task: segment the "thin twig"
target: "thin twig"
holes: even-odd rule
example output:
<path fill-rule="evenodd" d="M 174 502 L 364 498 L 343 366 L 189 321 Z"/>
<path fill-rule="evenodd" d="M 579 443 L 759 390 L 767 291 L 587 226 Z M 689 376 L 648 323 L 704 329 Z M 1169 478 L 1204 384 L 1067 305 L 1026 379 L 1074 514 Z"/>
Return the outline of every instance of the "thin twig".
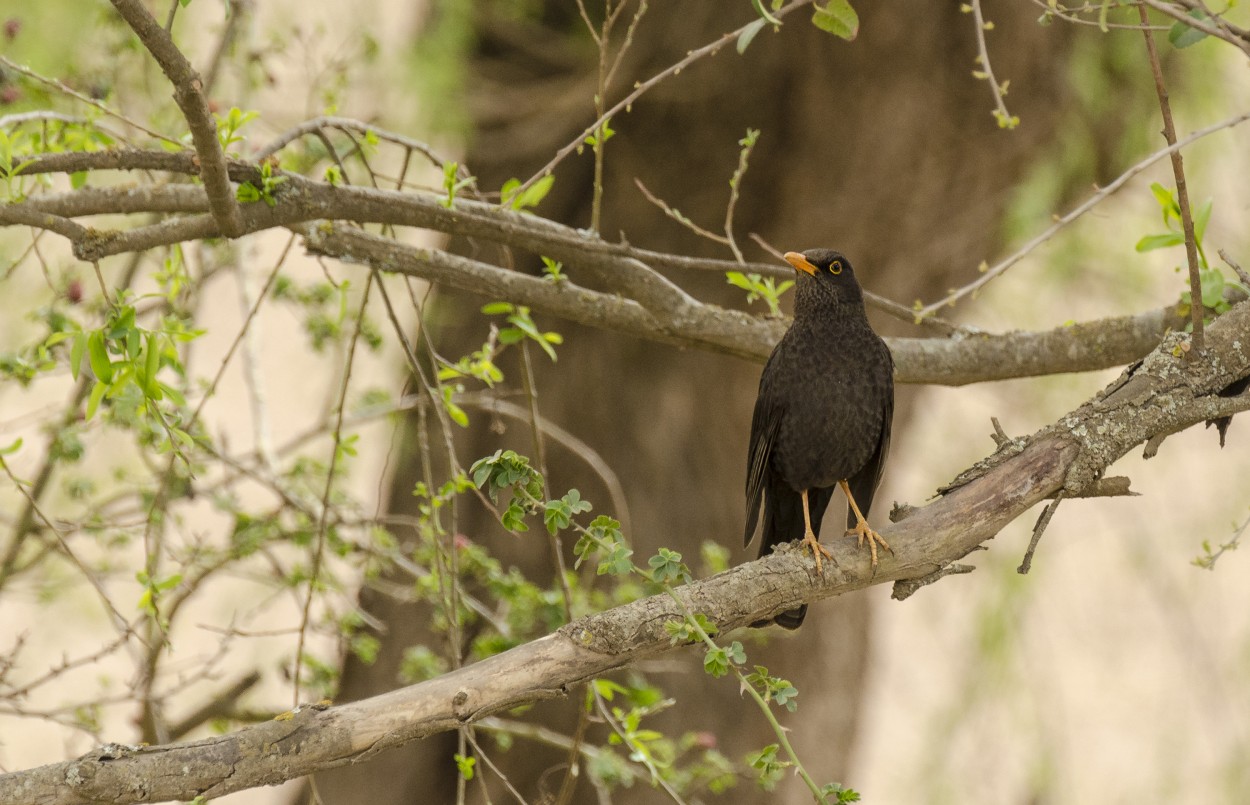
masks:
<path fill-rule="evenodd" d="M 1191 359 L 1195 359 L 1204 351 L 1204 337 L 1203 328 L 1205 312 L 1201 290 L 1201 280 L 1195 233 L 1183 164 L 1183 159 L 1180 149 L 1170 151 L 1171 162 L 1175 179 L 1187 254 L 1191 300 L 1192 348 L 1186 355 Z M 1149 29 L 1148 13 L 1144 5 L 1138 6 L 1148 56 L 1154 79 L 1163 121 L 1163 134 L 1170 148 L 1174 148 L 1178 144 L 1168 96 L 1153 34 Z"/>
<path fill-rule="evenodd" d="M 1116 192 L 1130 180 L 1160 160 L 1215 132 L 1234 127 L 1250 119 L 1250 110 L 1243 113 L 1198 130 L 1181 140 L 1148 156 L 1125 171 L 1113 181 L 1096 192 L 1068 213 L 1057 219 L 1044 231 L 1024 244 L 1015 252 L 992 267 L 984 267 L 978 278 L 932 303 L 910 312 L 918 319 L 923 319 L 973 293 L 1009 269 L 1026 256 L 1055 236 L 1058 232 L 1087 213 L 1094 207 Z"/>
<path fill-rule="evenodd" d="M 343 421 L 347 395 L 356 353 L 356 347 L 364 326 L 367 306 L 375 274 L 371 272 L 367 275 L 355 326 L 348 348 L 337 407 L 332 451 L 327 470 L 326 481 L 321 501 L 316 543 L 312 566 L 309 572 L 308 589 L 303 605 L 293 673 L 294 706 L 299 706 L 301 691 L 301 674 L 304 649 L 312 604 L 317 590 L 324 552 L 334 478 L 339 459 Z"/>
<path fill-rule="evenodd" d="M 1225 250 L 1221 248 L 1217 252 L 1223 261 L 1230 266 L 1239 278 L 1243 285 L 1250 289 L 1250 273 L 1243 269 L 1240 264 L 1232 259 Z"/>
<path fill-rule="evenodd" d="M 742 181 L 748 168 L 750 154 L 760 134 L 759 130 L 748 129 L 746 137 L 738 142 L 741 147 L 737 166 L 731 177 L 729 184 L 731 189 L 729 200 L 727 204 L 724 225 L 725 239 L 738 263 L 745 263 L 742 253 L 736 243 L 733 230 L 733 216 L 739 197 Z"/>
<path fill-rule="evenodd" d="M 156 139 L 181 149 L 184 147 L 183 143 L 149 128 L 129 118 L 97 100 L 77 91 L 58 80 L 46 77 L 5 57 L 0 54 L 0 63 L 6 67 L 78 100 L 127 125 Z"/>
<path fill-rule="evenodd" d="M 989 56 L 985 33 L 992 28 L 992 23 L 987 23 L 983 16 L 980 0 L 970 0 L 970 7 L 974 18 L 978 51 L 977 61 L 981 69 L 975 72 L 973 76 L 986 80 L 990 85 L 995 104 L 994 116 L 1000 128 L 1013 129 L 1019 124 L 1019 118 L 1011 115 L 1006 107 L 1004 98 L 1006 83 L 1000 85 L 994 75 Z"/>
<path fill-rule="evenodd" d="M 731 245 L 731 241 L 725 236 L 719 235 L 696 224 L 677 209 L 671 207 L 667 203 L 650 192 L 641 179 L 635 178 L 634 182 L 646 199 L 663 211 L 665 215 L 682 225 L 698 236 L 726 245 Z"/>
<path fill-rule="evenodd" d="M 1022 561 L 1016 571 L 1020 574 L 1026 574 L 1030 571 L 1033 557 L 1038 544 L 1052 517 L 1065 496 L 1065 492 L 1061 490 L 1054 497 L 1041 514 L 1035 524 L 1029 544 Z"/>

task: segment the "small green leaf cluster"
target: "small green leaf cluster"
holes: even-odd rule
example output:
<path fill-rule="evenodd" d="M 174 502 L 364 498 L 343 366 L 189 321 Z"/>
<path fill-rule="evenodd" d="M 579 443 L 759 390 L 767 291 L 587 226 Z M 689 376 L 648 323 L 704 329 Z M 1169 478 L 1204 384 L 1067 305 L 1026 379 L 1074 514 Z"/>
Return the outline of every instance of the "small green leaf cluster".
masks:
<path fill-rule="evenodd" d="M 714 636 L 718 633 L 719 627 L 702 613 L 694 613 L 692 617 L 681 621 L 670 621 L 665 623 L 665 628 L 669 635 L 671 644 L 696 642 L 703 640 L 703 635 Z"/>
<path fill-rule="evenodd" d="M 510 327 L 501 328 L 498 333 L 499 342 L 506 345 L 512 345 L 528 339 L 539 345 L 553 362 L 557 358 L 553 345 L 563 344 L 563 337 L 557 332 L 540 332 L 533 320 L 528 307 L 505 302 L 493 302 L 482 307 L 481 312 L 487 315 L 505 315 Z"/>
<path fill-rule="evenodd" d="M 620 522 L 606 515 L 597 516 L 582 534 L 574 548 L 576 557 L 575 568 L 579 568 L 585 562 L 597 556 L 601 557 L 597 567 L 597 575 L 608 575 L 625 576 L 636 570 L 631 558 L 633 554 L 620 529 Z"/>
<path fill-rule="evenodd" d="M 246 139 L 240 132 L 243 127 L 259 117 L 259 113 L 254 111 L 242 111 L 236 107 L 232 107 L 224 117 L 219 115 L 216 116 L 217 135 L 223 151 L 229 154 L 237 154 L 231 148 L 234 144 L 242 142 Z"/>
<path fill-rule="evenodd" d="M 529 459 L 511 450 L 497 450 L 493 455 L 478 460 L 470 467 L 470 474 L 475 485 L 479 488 L 484 488 L 492 501 L 497 503 L 500 492 L 512 492 L 506 508 L 501 515 L 501 522 L 506 529 L 516 532 L 523 532 L 529 530 L 524 518 L 527 514 L 537 511 L 539 502 L 543 495 L 543 480 L 541 474 L 529 464 Z"/>
<path fill-rule="evenodd" d="M 1204 244 L 1205 235 L 1213 210 L 1213 201 L 1208 199 L 1197 208 L 1193 218 L 1194 238 L 1198 259 L 1200 287 L 1203 306 L 1221 315 L 1231 307 L 1225 297 L 1227 287 L 1238 287 L 1249 293 L 1240 283 L 1227 281 L 1220 268 L 1209 265 Z M 1185 245 L 1185 239 L 1181 210 L 1175 191 L 1156 182 L 1151 184 L 1151 191 L 1160 209 L 1166 232 L 1143 236 L 1134 247 L 1140 253 L 1171 247 Z M 1192 303 L 1190 290 L 1181 293 L 1181 302 L 1188 308 Z M 1178 266 L 1174 269 L 1180 273 L 1182 267 Z"/>
<path fill-rule="evenodd" d="M 142 590 L 137 606 L 140 611 L 157 620 L 161 625 L 162 629 L 167 628 L 168 623 L 158 611 L 158 603 L 163 594 L 175 589 L 182 582 L 183 574 L 177 573 L 161 579 L 154 579 L 145 571 L 136 572 L 136 579 L 141 586 Z"/>
<path fill-rule="evenodd" d="M 137 409 L 147 410 L 167 433 L 171 441 L 163 445 L 181 450 L 194 444 L 191 435 L 177 425 L 187 401 L 178 389 L 159 378 L 160 371 L 168 366 L 180 376 L 185 375 L 176 344 L 193 340 L 201 335 L 203 331 L 188 329 L 181 320 L 172 315 L 164 316 L 160 330 L 148 330 L 136 324 L 136 308 L 129 304 L 121 304 L 112 310 L 103 326 L 92 330 L 78 330 L 65 335 L 71 342 L 70 369 L 76 380 L 87 365 L 96 381 L 87 399 L 85 419 L 91 421 L 103 401 L 110 401 L 115 408 L 114 414 L 128 419 L 137 416 Z M 155 404 L 167 399 L 177 408 L 161 409 Z"/>
<path fill-rule="evenodd" d="M 543 269 L 544 279 L 554 284 L 558 285 L 562 282 L 566 281 L 567 277 L 562 272 L 563 264 L 545 256 L 541 256 L 541 260 L 543 264 Z"/>
<path fill-rule="evenodd" d="M 765 278 L 757 273 L 746 274 L 735 271 L 725 273 L 729 284 L 747 291 L 747 299 L 748 303 L 761 299 L 768 305 L 770 316 L 780 316 L 779 297 L 794 285 L 794 280 L 785 280 L 778 283 L 771 277 Z"/>
<path fill-rule="evenodd" d="M 738 641 L 734 641 L 727 647 L 709 648 L 704 657 L 704 670 L 714 678 L 719 678 L 728 674 L 732 666 L 742 665 L 747 660 L 742 644 Z"/>
<path fill-rule="evenodd" d="M 549 192 L 554 182 L 554 176 L 549 174 L 539 179 L 526 188 L 522 189 L 522 183 L 517 178 L 509 179 L 500 190 L 501 205 L 515 211 L 522 212 L 527 212 L 531 209 L 537 207 Z"/>
<path fill-rule="evenodd" d="M 570 526 L 573 516 L 579 513 L 587 512 L 592 509 L 592 504 L 588 501 L 582 500 L 578 489 L 572 489 L 568 493 L 558 500 L 549 500 L 544 505 L 543 517 L 547 530 L 553 535 Z"/>
<path fill-rule="evenodd" d="M 442 206 L 449 209 L 453 206 L 456 196 L 461 190 L 474 187 L 476 182 L 476 177 L 470 176 L 460 177 L 460 164 L 455 161 L 443 163 L 443 189 L 446 196 L 440 202 Z"/>
<path fill-rule="evenodd" d="M 661 585 L 682 584 L 687 583 L 692 579 L 688 568 L 682 561 L 682 554 L 662 546 L 656 555 L 652 556 L 648 561 L 651 580 Z"/>
<path fill-rule="evenodd" d="M 251 182 L 244 182 L 239 185 L 235 194 L 240 203 L 251 203 L 262 200 L 271 208 L 276 206 L 277 201 L 274 194 L 279 186 L 288 181 L 288 177 L 274 174 L 273 164 L 265 161 L 261 166 L 259 187 Z"/>
<path fill-rule="evenodd" d="M 786 708 L 790 712 L 794 712 L 798 709 L 796 699 L 798 692 L 789 681 L 769 674 L 767 668 L 756 664 L 754 672 L 746 676 L 746 681 L 757 689 L 766 700 L 771 701 Z"/>
<path fill-rule="evenodd" d="M 467 781 L 472 780 L 475 774 L 474 769 L 476 762 L 476 758 L 472 757 L 467 757 L 456 753 L 453 758 L 460 776 Z"/>
<path fill-rule="evenodd" d="M 757 782 L 765 791 L 772 791 L 781 779 L 786 769 L 792 767 L 794 763 L 779 758 L 778 753 L 780 748 L 778 744 L 769 744 L 757 752 L 749 754 L 747 760 L 749 766 L 758 772 Z"/>
<path fill-rule="evenodd" d="M 583 143 L 591 146 L 593 152 L 597 152 L 603 144 L 613 136 L 616 132 L 610 127 L 610 119 L 605 119 L 597 126 L 593 132 L 584 138 Z M 581 153 L 580 146 L 577 152 Z"/>
<path fill-rule="evenodd" d="M 87 121 L 38 120 L 30 122 L 31 130 L 23 129 L 21 124 L 0 130 L 0 177 L 4 182 L 4 191 L 6 199 L 16 202 L 26 199 L 27 181 L 43 187 L 50 187 L 52 182 L 51 174 L 38 174 L 28 177 L 22 175 L 22 170 L 31 163 L 30 157 L 45 153 L 90 152 L 113 147 L 116 141 L 93 124 L 100 112 L 90 108 L 86 113 Z M 80 171 L 70 174 L 71 187 L 77 191 L 86 185 L 88 172 Z"/>

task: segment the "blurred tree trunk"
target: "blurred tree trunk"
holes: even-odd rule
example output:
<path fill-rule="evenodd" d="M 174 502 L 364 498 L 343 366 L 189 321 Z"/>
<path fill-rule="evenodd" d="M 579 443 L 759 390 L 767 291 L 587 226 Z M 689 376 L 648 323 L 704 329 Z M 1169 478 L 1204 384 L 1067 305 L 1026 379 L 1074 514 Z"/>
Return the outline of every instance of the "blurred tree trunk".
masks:
<path fill-rule="evenodd" d="M 693 237 L 641 197 L 634 177 L 696 222 L 719 230 L 741 139 L 748 127 L 762 129 L 735 215 L 739 241 L 749 255 L 764 257 L 744 236 L 754 231 L 782 250 L 834 246 L 850 256 L 865 287 L 901 302 L 934 298 L 968 277 L 968 267 L 993 252 L 1013 190 L 1038 159 L 1072 101 L 1066 93 L 1069 28 L 1036 26 L 1037 9 L 1025 3 L 987 3 L 995 71 L 1011 81 L 1011 109 L 1024 123 L 1013 133 L 997 129 L 988 85 L 971 77 L 976 49 L 972 19 L 954 4 L 860 3 L 860 39 L 846 44 L 808 25 L 803 12 L 790 16 L 780 33 L 762 32 L 743 57 L 728 49 L 670 79 L 617 119 L 606 152 L 603 236 L 658 250 L 728 257 L 726 249 Z M 550 319 L 542 322 L 566 336 L 556 365 L 535 354 L 539 411 L 593 447 L 620 477 L 630 508 L 629 536 L 642 563 L 661 545 L 680 550 L 693 567 L 704 539 L 727 543 L 736 563 L 755 556 L 741 549 L 746 438 L 760 367 L 720 355 L 687 352 Z M 543 21 L 500 17 L 501 3 L 479 3 L 467 98 L 475 130 L 465 160 L 484 190 L 530 174 L 594 119 L 595 57 L 571 2 L 542 4 Z M 849 772 L 867 680 L 872 624 L 869 595 L 858 595 L 816 605 L 801 631 L 746 646 L 752 660 L 791 680 L 801 692 L 797 714 L 784 716 L 793 742 L 817 780 L 855 783 Z M 700 652 L 690 651 L 645 670 L 678 704 L 648 724 L 675 737 L 686 731 L 707 732 L 733 760 L 776 740 L 734 684 L 704 675 Z M 454 800 L 454 733 L 316 779 L 323 802 L 380 805 Z M 653 7 L 644 18 L 610 98 L 750 18 L 750 5 L 687 0 L 678 7 Z M 366 589 L 361 605 L 387 625 L 381 655 L 371 667 L 348 658 L 339 700 L 359 699 L 395 687 L 403 648 L 416 643 L 438 644 L 424 611 Z M 566 753 L 527 743 L 495 752 L 487 751 L 530 802 L 559 789 Z M 460 521 L 460 530 L 533 579 L 550 578 L 551 561 L 542 536 L 511 537 L 476 512 Z M 577 226 L 589 225 L 594 161 L 588 151 L 563 163 L 541 214 Z M 458 356 L 480 346 L 485 328 L 475 310 L 484 300 L 446 293 L 438 299 L 436 343 L 443 355 Z M 607 492 L 583 459 L 547 442 L 552 494 L 576 487 L 603 513 L 613 513 Z M 533 454 L 527 424 L 510 420 L 502 437 L 479 425 L 487 415 L 478 411 L 474 428 L 458 447 L 465 462 L 505 445 Z M 418 469 L 412 428 L 391 490 L 391 512 L 410 513 Z M 702 299 L 741 306 L 742 294 L 718 275 L 673 277 Z M 807 792 L 787 778 L 776 795 L 766 795 L 745 779 L 725 797 L 733 802 L 810 802 Z M 539 704 L 527 716 L 571 733 L 580 699 Z M 893 461 L 907 461 L 906 427 L 916 409 L 914 388 L 900 391 Z M 663 795 L 640 783 L 614 796 L 614 802 L 655 802 Z M 510 798 L 479 762 L 496 803 Z M 914 328 L 873 318 L 880 330 L 914 334 Z M 573 802 L 594 801 L 584 772 Z M 891 501 L 883 497 L 874 517 L 884 519 Z M 531 269 L 529 256 L 518 256 L 518 268 Z M 468 799 L 482 801 L 475 780 Z"/>

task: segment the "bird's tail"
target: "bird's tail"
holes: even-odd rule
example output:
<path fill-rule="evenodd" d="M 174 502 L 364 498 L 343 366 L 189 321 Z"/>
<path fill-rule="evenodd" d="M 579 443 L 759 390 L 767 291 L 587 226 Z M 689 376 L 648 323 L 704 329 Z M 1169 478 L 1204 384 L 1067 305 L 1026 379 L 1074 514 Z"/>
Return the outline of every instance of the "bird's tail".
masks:
<path fill-rule="evenodd" d="M 770 486 L 766 491 L 760 557 L 768 555 L 775 545 L 802 540 L 805 534 L 802 496 L 779 484 Z M 814 533 L 819 534 L 823 516 L 836 487 L 825 489 L 815 488 L 808 491 L 809 514 Z M 797 608 L 783 612 L 771 619 L 751 623 L 753 627 L 759 628 L 775 623 L 783 628 L 794 630 L 802 624 L 808 609 L 806 604 Z"/>

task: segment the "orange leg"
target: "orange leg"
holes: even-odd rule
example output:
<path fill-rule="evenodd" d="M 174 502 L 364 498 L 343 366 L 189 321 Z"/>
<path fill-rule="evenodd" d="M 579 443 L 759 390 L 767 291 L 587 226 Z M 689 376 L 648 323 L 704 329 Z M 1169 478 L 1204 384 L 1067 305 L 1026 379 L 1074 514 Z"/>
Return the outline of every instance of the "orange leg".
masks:
<path fill-rule="evenodd" d="M 807 492 L 805 489 L 801 494 L 803 506 L 803 512 L 806 529 L 803 544 L 810 548 L 816 563 L 818 573 L 823 573 L 822 564 L 822 556 L 832 559 L 832 555 L 819 543 L 818 538 L 812 528 L 810 518 Z"/>
<path fill-rule="evenodd" d="M 871 565 L 874 571 L 878 564 L 878 554 L 877 547 L 878 543 L 887 550 L 893 553 L 892 549 L 886 541 L 875 531 L 869 525 L 853 497 L 846 481 L 842 479 L 839 483 L 857 520 L 856 526 L 846 531 L 847 536 L 857 536 L 857 546 L 862 548 L 865 539 L 869 544 L 871 556 Z"/>

